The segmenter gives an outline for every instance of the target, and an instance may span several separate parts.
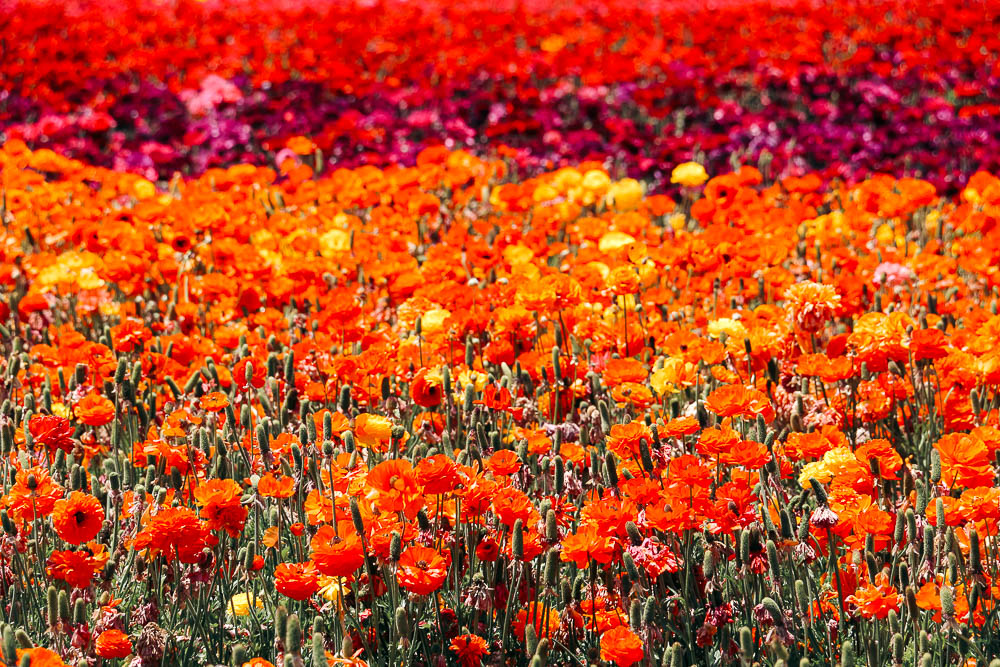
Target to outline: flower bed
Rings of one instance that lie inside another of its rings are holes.
[[[522,4],[296,3],[9,3],[0,34],[34,36],[4,42],[0,68],[0,590],[0,662],[4,665],[235,665],[239,667],[354,665],[992,665],[1000,651],[998,536],[1000,195],[996,116],[998,40],[989,5],[958,7],[931,2],[720,4],[707,11],[682,3],[545,3]]]

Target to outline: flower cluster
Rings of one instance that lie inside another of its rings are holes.
[[[0,62],[0,660],[3,667],[229,665],[234,667],[652,665],[999,665],[1000,579],[1000,120],[1000,44],[990,2],[955,6],[941,1],[714,3],[710,12],[683,2],[484,3],[185,0],[167,3],[14,0],[0,20],[5,35]]]
[[[309,135],[330,164],[349,165],[399,163],[411,166],[423,147],[442,145],[490,157],[498,151],[515,156],[521,173],[534,173],[591,159],[611,159],[631,176],[662,182],[675,164],[696,158],[714,173],[726,172],[734,158],[781,177],[811,174],[856,182],[875,172],[924,178],[943,192],[956,193],[976,170],[1000,171],[1000,39],[995,28],[996,0],[967,4],[933,0],[768,2],[735,0],[709,5],[681,1],[517,2],[402,2],[394,0],[228,2],[189,0],[167,3],[42,0],[15,0],[3,24],[5,34],[33,37],[7,40],[0,63],[0,134],[97,164],[165,179],[241,162],[277,166],[287,138]]]
[[[3,661],[12,664],[74,664],[129,657],[131,664],[481,664],[504,660],[538,663],[689,664],[800,660],[908,664],[924,655],[950,664],[999,650],[997,535],[1000,524],[997,317],[1000,179],[978,172],[957,198],[942,197],[925,181],[882,176],[831,190],[816,176],[771,181],[751,166],[711,177],[699,164],[680,164],[670,174],[684,196],[648,195],[639,181],[614,178],[597,162],[515,179],[516,163],[441,149],[422,150],[413,167],[339,169],[320,177],[296,137],[280,170],[243,164],[164,185],[8,141],[0,153],[3,181],[2,426]]]

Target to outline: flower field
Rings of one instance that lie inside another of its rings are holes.
[[[445,666],[1000,665],[1000,4],[933,0],[798,2],[468,2],[92,1],[0,0],[0,661],[5,667],[211,665],[243,667]]]

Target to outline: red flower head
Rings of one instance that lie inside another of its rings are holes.
[[[427,595],[437,590],[444,583],[448,572],[448,563],[435,549],[421,546],[412,546],[403,552],[397,567],[396,577],[399,584],[404,588],[419,595]]]
[[[123,632],[117,629],[109,629],[101,633],[95,640],[95,652],[97,656],[108,659],[115,658],[124,658],[131,654],[132,650],[132,644],[128,636]]]
[[[78,491],[74,491],[69,498],[60,500],[55,503],[52,515],[52,523],[59,537],[70,544],[78,545],[93,539],[100,530],[105,519],[104,509],[97,497]]]
[[[628,667],[642,660],[644,656],[642,640],[626,626],[619,626],[606,631],[600,638],[600,657],[604,660],[612,662],[619,667]]]

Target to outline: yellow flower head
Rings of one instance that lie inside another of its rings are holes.
[[[262,600],[261,600],[251,593],[238,593],[232,597],[227,608],[232,615],[239,617],[249,616],[251,604],[256,609],[262,609],[264,605]]]
[[[671,183],[678,184],[688,187],[697,187],[703,185],[708,179],[708,175],[705,169],[702,165],[695,162],[685,162],[675,167],[672,172],[671,177]]]

